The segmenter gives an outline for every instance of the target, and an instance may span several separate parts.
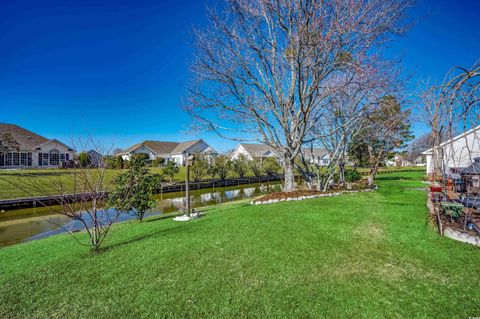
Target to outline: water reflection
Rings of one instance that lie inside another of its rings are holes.
[[[52,214],[48,208],[42,207],[37,208],[21,209],[8,211],[0,214],[0,247],[14,244],[29,239],[36,239],[63,232],[65,227],[69,230],[75,230],[83,228],[81,224],[72,222],[68,217],[56,214]],[[273,191],[278,191],[280,186],[278,182],[273,183],[265,183],[253,185],[243,185],[232,187],[197,190],[191,190],[191,204],[194,208],[211,205],[258,196]],[[183,192],[158,194],[157,197],[157,206],[146,214],[146,216],[175,212],[184,209],[186,205]],[[122,221],[134,218],[130,215],[122,214],[119,220]]]

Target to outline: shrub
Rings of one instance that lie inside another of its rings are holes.
[[[158,167],[162,166],[165,162],[165,159],[160,157],[158,157],[156,158],[150,162],[150,166],[153,167]]]
[[[271,176],[276,175],[280,172],[281,168],[281,167],[276,158],[270,157],[266,158],[265,157],[262,161],[262,169],[265,174]]]
[[[78,154],[77,159],[80,166],[80,167],[85,168],[89,167],[91,163],[89,155],[85,152],[82,152]]]
[[[196,155],[195,153],[195,160],[194,164],[191,168],[191,171],[192,177],[194,181],[198,181],[202,179],[207,174],[210,165],[207,159],[202,155],[197,153]]]
[[[255,177],[260,177],[262,174],[262,163],[259,159],[255,158],[251,160],[250,160],[248,164],[249,168]]]
[[[132,154],[132,159],[135,158],[141,159],[142,160],[146,163],[149,163],[151,161],[149,155],[145,153],[138,153],[133,155]]]
[[[175,175],[179,172],[179,168],[174,161],[169,161],[162,170],[163,174],[170,177],[170,181],[173,182],[174,178]]]
[[[353,183],[351,182],[356,182],[362,179],[362,175],[356,170],[346,170],[345,173],[345,181],[348,182]]]
[[[123,159],[121,156],[109,156],[104,158],[106,165],[107,168],[110,169],[123,169],[124,166]]]
[[[214,179],[217,175],[220,180],[224,180],[227,176],[229,171],[231,168],[231,162],[228,157],[224,155],[221,155],[216,157],[213,163],[214,164],[210,166],[209,171],[209,172],[213,179]]]
[[[140,157],[134,157],[131,161],[130,169],[118,175],[115,179],[115,188],[110,194],[108,199],[110,206],[120,211],[127,212],[131,212],[135,214],[139,220],[142,220],[147,210],[155,206],[156,201],[153,195],[161,180],[161,176],[157,174],[152,174],[146,166],[146,163],[144,159]]]
[[[248,160],[245,155],[241,154],[239,157],[231,162],[231,167],[234,173],[235,172],[240,178],[244,178],[248,170],[249,166]]]

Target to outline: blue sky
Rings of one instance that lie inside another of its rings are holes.
[[[125,147],[145,139],[168,140],[183,140],[201,137],[221,151],[233,148],[235,142],[223,140],[212,134],[195,135],[188,133],[189,118],[179,107],[189,75],[188,66],[192,56],[192,27],[205,24],[205,5],[208,0],[164,1],[141,1],[46,0],[16,1],[2,0],[0,6],[0,122],[14,123],[50,138],[57,138],[70,143],[72,136],[92,136],[106,146]],[[394,40],[388,49],[388,54],[403,58],[405,74],[414,74],[407,85],[412,95],[421,80],[440,81],[451,67],[457,65],[469,67],[480,57],[480,1],[472,0],[449,1],[445,0],[429,1],[423,0],[411,12],[411,17],[418,20],[407,36]],[[413,127],[418,134],[425,130],[419,123]]]

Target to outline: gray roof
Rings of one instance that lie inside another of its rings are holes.
[[[273,153],[273,155],[278,156],[278,155],[277,151],[270,146],[266,144],[251,144],[241,143],[240,145],[253,157],[263,157],[268,156],[268,153]]]
[[[196,140],[183,142],[173,142],[157,141],[147,140],[136,144],[126,149],[123,153],[129,153],[142,146],[144,146],[148,148],[157,154],[180,154],[186,151],[187,149],[201,141],[203,141],[200,139]]]
[[[140,143],[138,143],[126,149],[124,153],[129,153],[139,148],[140,147],[144,146],[150,149],[154,152],[158,154],[167,154],[172,152],[173,150],[179,143],[175,142],[171,142],[155,141],[147,140]]]
[[[11,134],[12,138],[18,143],[21,150],[33,150],[40,145],[50,140],[46,138],[14,124],[0,123],[0,134],[4,134],[7,133]]]
[[[461,174],[478,175],[480,175],[480,161],[477,157],[477,159],[475,159],[473,163],[469,166],[468,167],[461,170]]]
[[[197,140],[190,141],[178,143],[178,145],[173,149],[172,154],[180,154],[186,151],[187,149],[201,141],[203,141],[199,139]]]

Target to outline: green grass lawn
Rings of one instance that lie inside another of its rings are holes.
[[[29,197],[33,194],[36,196],[43,195],[53,195],[59,193],[54,189],[48,186],[60,179],[65,186],[65,188],[69,193],[73,192],[74,186],[72,175],[73,170],[57,169],[29,169],[27,170],[0,170],[0,199],[7,199]],[[107,169],[106,172],[106,182],[108,190],[113,187],[112,181],[122,170]],[[45,185],[40,195],[38,191],[25,191],[14,186],[20,182],[24,187],[30,185]],[[179,171],[174,177],[174,181],[184,182],[185,178],[185,167],[180,167]],[[151,172],[160,173],[162,169],[160,168],[150,168]],[[237,177],[234,173],[230,173],[228,177],[233,178]],[[164,181],[170,181],[170,177],[166,176]],[[205,176],[205,178],[212,178],[209,176]]]
[[[223,205],[206,210],[206,217],[187,223],[179,223],[169,219],[152,218],[142,222],[125,222],[114,227],[102,253],[93,255],[66,234],[0,249],[0,318],[238,318],[242,317],[273,318],[415,318],[466,318],[480,316],[480,252],[478,248],[438,236],[432,226],[426,222],[425,192],[414,189],[421,186],[421,173],[396,173],[378,177],[379,191],[260,206],[250,206],[244,202]]]
[[[36,196],[43,195],[53,195],[59,193],[54,189],[49,190],[48,184],[50,186],[53,180],[60,179],[65,186],[66,192],[73,192],[73,180],[71,170],[53,169],[30,169],[26,170],[0,170],[0,199],[7,199],[28,197],[32,194]],[[14,186],[14,184],[21,182],[24,185],[32,185],[32,182],[36,184],[46,185],[41,194],[36,191],[27,192]],[[380,167],[379,172],[387,170],[391,171],[396,170],[400,171],[405,170],[414,170],[425,171],[425,167]],[[112,170],[108,169],[106,173],[106,181],[109,189],[113,187],[111,183],[115,177],[122,171],[120,170]],[[173,181],[185,181],[185,168],[181,166],[179,171],[175,176]],[[229,172],[228,178],[234,178],[239,177],[233,172]],[[160,173],[162,168],[149,168],[154,172]],[[357,168],[361,172],[368,172],[369,168]],[[254,176],[250,171],[247,176]],[[169,181],[169,177],[165,177],[165,180]],[[204,178],[211,178],[209,175]]]

